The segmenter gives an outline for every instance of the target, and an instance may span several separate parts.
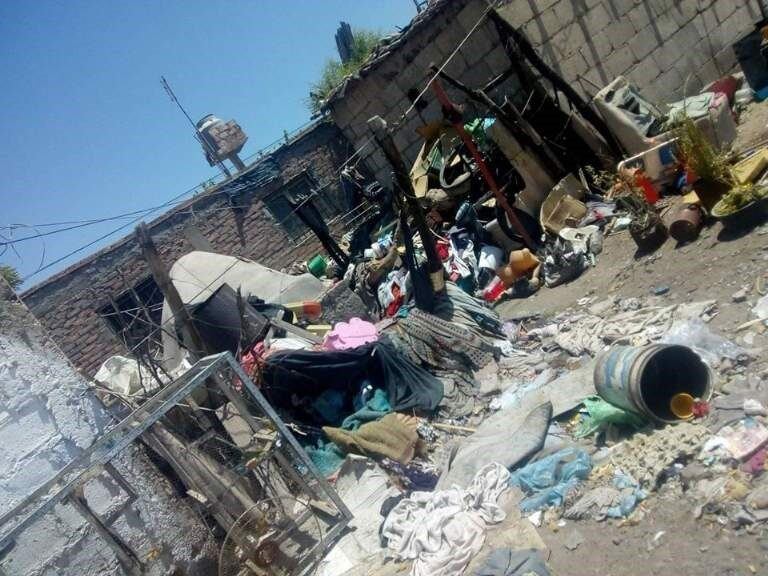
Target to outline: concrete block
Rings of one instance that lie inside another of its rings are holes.
[[[554,37],[556,33],[564,27],[558,18],[554,10],[550,9],[541,13],[536,19],[540,24],[543,29],[544,38],[550,38]]]
[[[721,26],[720,35],[724,42],[730,45],[753,28],[753,17],[745,5],[736,10]]]
[[[636,60],[639,61],[647,57],[654,49],[658,43],[652,27],[650,25],[637,33],[633,39],[629,43],[629,47]]]
[[[462,79],[467,85],[476,88],[482,88],[487,82],[491,80],[494,75],[490,67],[486,64],[484,60],[480,60],[475,64],[471,66],[464,75]]]
[[[443,57],[447,57],[460,43],[466,34],[460,26],[448,26],[442,30],[433,43],[436,45]]]
[[[580,6],[569,0],[561,0],[551,8],[560,23],[561,27],[563,27],[571,25],[576,16],[581,14]]]
[[[736,10],[738,6],[738,2],[727,0],[721,0],[713,3],[713,9],[718,22],[722,23],[726,21]]]
[[[487,7],[485,3],[479,0],[470,0],[464,8],[459,13],[457,17],[457,21],[464,30],[465,33],[469,32],[477,23]]]
[[[622,75],[629,71],[635,63],[635,59],[634,55],[628,46],[624,46],[611,54],[604,60],[603,65],[608,82],[612,80],[617,76]]]
[[[535,46],[540,46],[548,37],[540,16],[537,15],[523,27],[523,32],[530,42]]]
[[[559,0],[532,0],[535,5],[534,11],[538,14],[542,13],[554,6]]]
[[[674,3],[668,13],[678,24],[680,27],[691,21],[699,12],[698,0],[680,0]]]
[[[707,37],[700,22],[696,20],[691,20],[681,28],[675,36],[675,39],[681,47],[681,51],[685,52],[693,48],[697,49],[705,42]]]
[[[490,53],[486,55],[485,60],[486,64],[490,67],[494,74],[499,74],[505,71],[511,64],[510,60],[502,46],[497,45]]]
[[[606,0],[605,4],[608,10],[611,14],[615,22],[617,22],[623,18],[636,4],[635,0]]]
[[[655,63],[658,69],[663,72],[673,67],[674,65],[682,56],[681,52],[675,45],[668,43],[659,47],[651,53],[651,58]]]
[[[500,45],[500,40],[498,35],[495,30],[490,30],[488,26],[484,26],[479,29],[468,39],[467,44],[468,51],[479,58],[483,57],[494,49],[495,47]]]
[[[584,17],[586,22],[589,33],[594,34],[600,32],[608,26],[612,21],[612,17],[604,5],[601,3],[596,5],[586,13]]]
[[[736,63],[735,55],[731,47],[727,47],[716,53],[714,59],[717,65],[720,75],[728,74],[735,67]]]
[[[712,8],[701,11],[697,18],[697,19],[701,24],[703,30],[707,33],[712,33],[718,26],[719,22],[713,9]]]
[[[568,81],[575,81],[589,69],[589,65],[580,52],[577,51],[567,59],[561,62],[561,71],[564,78]]]
[[[535,15],[534,10],[529,0],[513,0],[496,9],[500,15],[511,24],[514,26],[519,27],[524,25],[532,19]]]
[[[651,24],[651,17],[649,13],[649,9],[646,4],[640,4],[628,12],[627,16],[636,32],[639,32]]]
[[[653,85],[659,90],[660,94],[664,94],[667,101],[670,97],[677,98],[682,88],[684,81],[684,79],[678,70],[674,67],[661,74]]]
[[[558,58],[566,58],[576,52],[587,43],[591,42],[591,39],[586,36],[581,26],[575,23],[564,28],[553,37],[547,44],[553,48]]]
[[[637,63],[630,73],[629,76],[634,84],[637,85],[642,92],[646,86],[653,85],[662,72],[658,67],[653,59],[649,58]]]
[[[697,73],[704,84],[714,81],[721,77],[722,75],[721,71],[715,59],[712,58],[697,68]]]
[[[662,42],[666,41],[679,31],[680,27],[676,20],[667,13],[659,17],[653,22],[651,23],[651,27],[658,32],[658,36]]]
[[[635,35],[635,31],[630,21],[626,18],[621,18],[623,19],[611,23],[603,32],[607,37],[614,49],[616,49],[628,44]]]

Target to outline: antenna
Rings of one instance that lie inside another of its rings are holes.
[[[231,173],[224,164],[218,157],[215,151],[207,140],[202,137],[196,125],[191,118],[180,102],[167,81],[164,76],[161,76],[161,84],[168,95],[172,102],[176,104],[191,125],[194,131],[196,140],[201,143],[205,150],[209,153],[212,158],[217,159],[216,164],[227,177],[231,177]]]

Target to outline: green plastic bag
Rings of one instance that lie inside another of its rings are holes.
[[[624,410],[607,402],[599,396],[591,396],[584,399],[583,404],[588,414],[582,417],[581,423],[575,433],[575,437],[580,438],[588,436],[605,428],[610,424],[615,424],[638,429],[642,427],[646,424],[646,420],[639,415]]]

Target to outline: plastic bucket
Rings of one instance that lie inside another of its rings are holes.
[[[601,397],[612,404],[658,422],[669,423],[681,420],[671,409],[672,398],[684,392],[694,398],[709,399],[712,389],[712,371],[691,348],[680,345],[656,344],[641,347],[625,346],[614,346],[599,356],[596,363],[594,374],[595,386]]]
[[[320,255],[315,255],[307,264],[307,268],[315,277],[319,278],[323,276],[326,270],[327,266],[327,262],[324,257]]]

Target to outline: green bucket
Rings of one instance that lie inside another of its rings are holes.
[[[322,255],[315,255],[307,264],[307,268],[315,277],[319,278],[323,276],[327,268],[327,262]]]

